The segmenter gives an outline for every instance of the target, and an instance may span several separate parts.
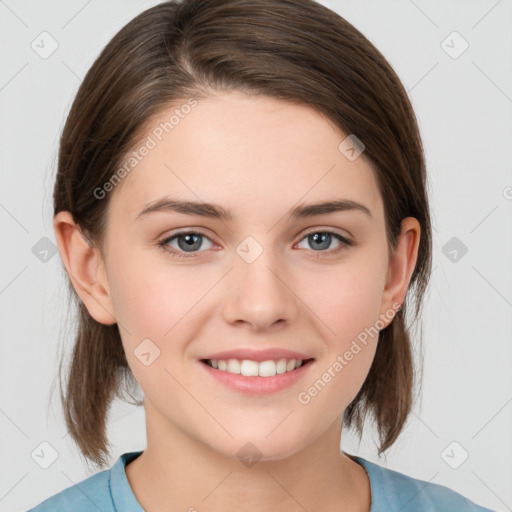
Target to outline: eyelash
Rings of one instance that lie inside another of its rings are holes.
[[[168,248],[167,244],[174,239],[180,236],[187,235],[199,235],[211,241],[209,237],[204,233],[200,231],[181,231],[158,241],[158,246],[162,248],[166,253],[170,253],[172,257],[183,258],[194,258],[198,257],[197,254],[204,251],[199,251],[187,254],[186,252]],[[333,236],[340,241],[342,245],[336,249],[330,250],[313,251],[313,252],[320,253],[336,254],[342,250],[353,245],[353,242],[333,231],[317,229],[304,234],[299,243],[310,235],[319,233],[324,234],[328,234]]]

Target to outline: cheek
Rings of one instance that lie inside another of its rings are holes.
[[[335,271],[315,276],[314,282],[302,285],[303,290],[310,290],[306,303],[313,305],[311,309],[323,322],[331,338],[335,339],[337,348],[341,350],[353,339],[370,327],[374,326],[379,317],[383,290],[384,268],[378,260],[381,256],[374,258],[361,256],[337,267]]]
[[[134,359],[134,351],[146,339],[151,340],[161,352],[160,365],[165,360],[177,364],[183,357],[182,353],[186,344],[194,337],[195,331],[201,323],[198,315],[204,314],[205,301],[201,302],[218,280],[218,275],[207,270],[192,266],[172,264],[163,257],[156,259],[148,254],[132,254],[129,258],[124,256],[108,275],[114,309],[128,361],[137,367],[140,363]]]
[[[172,318],[173,302],[177,302],[176,294],[169,293],[169,288],[153,271],[139,267],[136,271],[130,272],[118,267],[113,277],[114,285],[111,289],[113,305],[118,323],[123,326],[128,332],[146,337],[160,337],[162,333],[169,329]]]
[[[342,274],[336,283],[333,279],[318,283],[320,291],[310,298],[321,321],[317,325],[323,332],[325,352],[309,380],[305,382],[298,399],[305,411],[317,418],[322,418],[326,421],[334,421],[353,400],[366,379],[374,358],[378,341],[378,329],[374,326],[379,317],[380,294],[373,275],[350,273]]]
[[[206,291],[213,276],[208,280],[203,272],[186,265],[181,266],[168,260],[166,255],[156,248],[121,254],[121,250],[112,271],[108,275],[114,310],[118,320],[124,324],[128,331],[135,331],[144,336],[162,338],[167,331],[195,305]]]
[[[180,292],[183,278],[178,274],[171,278],[154,266],[142,264],[133,273],[127,268],[118,267],[111,280],[115,283],[111,289],[115,312],[124,349],[130,369],[145,394],[151,396],[156,382],[163,377],[162,368],[165,367],[172,371],[174,366],[182,360],[180,352],[186,339],[183,329],[186,324],[187,301]]]
[[[360,389],[372,364],[378,341],[378,324],[385,272],[385,266],[379,262],[386,261],[384,252],[374,249],[358,255],[345,264],[338,267],[333,272],[317,275],[313,285],[302,282],[301,290],[311,290],[304,302],[312,305],[312,309],[319,321],[317,325],[323,331],[327,355],[315,373],[315,378],[320,380],[318,387],[324,386],[329,389],[318,401],[319,410],[322,406],[335,408],[348,405]]]

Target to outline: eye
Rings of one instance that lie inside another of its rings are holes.
[[[210,244],[206,249],[211,248],[213,244],[209,237],[205,234],[201,232],[191,231],[184,231],[176,233],[161,240],[157,243],[163,250],[178,258],[196,257],[196,253],[203,252],[198,249],[203,248],[203,243],[206,239]],[[317,229],[305,235],[298,245],[300,248],[300,244],[305,239],[316,250],[313,252],[326,252],[329,254],[337,253],[347,247],[353,245],[353,243],[337,233],[333,231]],[[327,250],[331,245],[334,239],[338,242],[338,247],[332,250]],[[171,245],[174,243],[178,245]]]
[[[211,244],[211,240],[203,233],[199,232],[179,232],[158,242],[158,245],[164,250],[169,252],[178,257],[194,257],[194,254],[189,255],[185,253],[188,253],[202,252],[197,250],[203,246],[203,242],[206,238]],[[177,242],[178,247],[170,245],[173,242]],[[210,245],[207,249],[212,247]]]
[[[338,247],[333,250],[326,252],[332,253],[336,253],[346,247],[352,245],[352,242],[335,232],[326,230],[316,230],[306,234],[302,240],[306,240],[312,248],[319,249],[313,252],[325,252],[329,247],[334,239],[339,242]]]

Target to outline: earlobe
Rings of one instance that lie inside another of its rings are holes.
[[[97,322],[107,325],[115,324],[116,320],[111,299],[104,262],[100,250],[89,243],[76,225],[70,212],[62,211],[55,215],[53,222],[56,239],[62,260],[75,290],[91,315]]]
[[[419,222],[414,217],[408,217],[402,220],[401,230],[395,252],[390,259],[386,281],[382,299],[381,314],[388,312],[393,309],[398,310],[394,305],[401,305],[404,301],[408,286],[417,261],[421,229]]]

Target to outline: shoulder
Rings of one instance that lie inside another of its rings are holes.
[[[111,470],[104,470],[74,485],[67,488],[42,502],[27,512],[94,512],[100,510],[103,512],[114,512],[110,491],[109,482]]]
[[[370,479],[372,494],[372,505],[371,512],[379,512],[389,510],[399,510],[403,512],[454,512],[496,512],[479,505],[453,490],[445,486],[414,478],[393,470],[386,468],[362,458],[355,456],[350,456],[365,468]]]

